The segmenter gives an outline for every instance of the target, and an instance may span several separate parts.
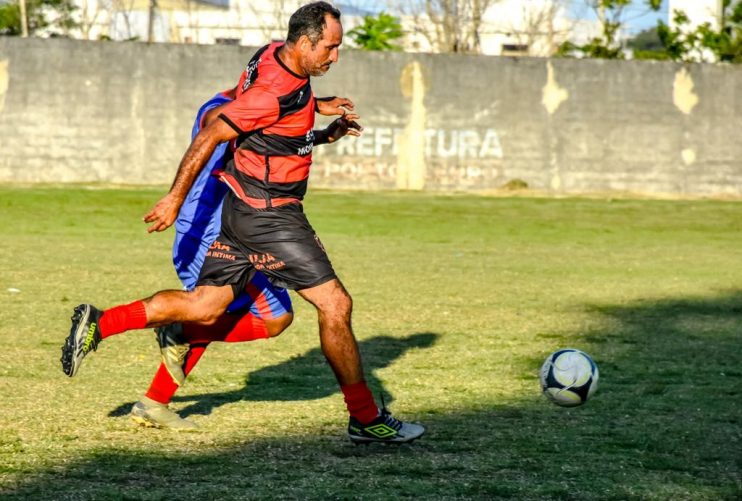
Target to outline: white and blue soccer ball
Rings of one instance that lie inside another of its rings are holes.
[[[558,405],[566,407],[572,407],[581,405],[587,401],[597,390],[599,375],[598,367],[589,355],[579,350],[568,348],[556,351],[547,357],[541,368],[540,375],[541,386],[544,394],[549,400]]]

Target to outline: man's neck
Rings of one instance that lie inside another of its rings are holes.
[[[298,56],[293,49],[293,45],[286,43],[278,49],[277,56],[286,67],[296,74],[305,78],[308,76],[298,63]]]

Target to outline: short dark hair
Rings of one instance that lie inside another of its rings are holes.
[[[329,3],[322,1],[312,2],[301,7],[292,14],[289,21],[289,28],[286,42],[292,44],[297,42],[301,36],[306,35],[314,47],[322,37],[323,30],[326,26],[325,18],[329,13],[334,19],[339,20],[341,15],[340,11]]]

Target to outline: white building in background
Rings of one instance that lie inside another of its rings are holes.
[[[211,44],[215,43],[257,46],[285,37],[290,14],[309,0],[156,0],[151,37],[156,42]],[[576,20],[571,18],[565,0],[498,0],[483,13],[478,43],[480,53],[492,55],[515,55],[550,56],[566,39],[581,44],[599,33],[600,27],[596,21]],[[125,40],[149,40],[150,0],[75,0],[82,24],[82,28],[70,34],[74,38]],[[439,52],[434,36],[423,31],[433,27],[431,22],[423,16],[404,15],[401,20],[406,35],[400,42],[404,50],[412,52]],[[339,3],[346,31],[361,23],[364,14],[371,14],[359,8]]]
[[[669,0],[668,10],[669,26],[674,29],[680,28],[681,31],[686,32],[692,31],[701,25],[707,23],[715,30],[719,30],[721,22],[723,5],[722,0]],[[711,50],[698,47],[694,59],[695,60],[706,62],[717,62],[717,57]],[[675,11],[681,11],[685,13],[689,20],[688,24],[679,26],[674,21],[674,15]]]
[[[261,46],[273,40],[280,40],[285,38],[291,13],[310,0],[156,0],[152,30],[152,42],[210,44],[230,44],[248,46]],[[149,41],[150,0],[73,0],[77,5],[81,28],[69,34],[74,38]],[[348,29],[362,22],[362,15],[371,13],[337,3],[343,14],[344,26]]]
[[[276,39],[284,39],[290,14],[306,2],[299,0],[265,0],[258,2],[247,0],[156,0],[152,30],[152,41],[157,42],[209,44],[220,43],[259,46]],[[108,38],[114,40],[149,40],[150,0],[73,0],[78,4],[82,27],[78,33],[71,33],[75,37],[93,39]]]
[[[676,28],[673,18],[675,10],[684,12],[688,17],[690,22],[687,27],[692,30],[704,23],[709,23],[713,29],[719,29],[722,11],[722,0],[669,0],[668,8],[669,26],[672,28]]]
[[[483,13],[477,40],[463,40],[464,44],[478,46],[477,52],[488,55],[530,56],[545,57],[552,55],[562,43],[568,40],[582,45],[600,33],[600,25],[596,20],[576,19],[570,14],[569,2],[574,0],[496,0]],[[408,13],[399,17],[406,37],[400,42],[406,52],[440,52],[438,31],[442,23],[436,24],[425,14]],[[456,24],[465,31],[467,19],[460,19]]]
[[[570,14],[567,0],[499,0],[488,7],[483,14],[478,43],[480,53],[490,55],[528,56],[547,57],[553,54],[563,42],[569,40],[577,44],[583,44],[600,34],[600,24],[596,21],[581,19],[574,19]],[[403,43],[406,51],[438,52],[436,45],[435,26],[424,15],[417,19],[413,16],[402,17],[402,23],[407,36]]]

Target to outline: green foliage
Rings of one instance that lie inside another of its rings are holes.
[[[707,54],[712,54],[715,61],[735,63],[742,63],[742,0],[723,0],[721,26],[717,31],[707,22],[691,30],[687,28],[691,21],[684,12],[676,10],[673,14],[673,20],[676,27],[671,28],[660,20],[656,29],[643,31],[627,45],[634,50],[634,59],[667,59],[686,62],[708,60]],[[632,0],[592,0],[591,4],[598,14],[602,27],[602,34],[582,46],[566,41],[557,52],[558,56],[568,56],[614,59],[624,59],[624,54],[617,37],[622,26],[621,13]],[[662,0],[646,0],[646,6],[653,10],[659,10]]]
[[[60,35],[79,25],[73,18],[73,13],[77,9],[72,0],[26,0],[26,8],[29,35],[48,28],[53,35]],[[22,31],[21,26],[20,8],[18,0],[14,0],[0,6],[0,35],[20,35]]]
[[[575,56],[582,57],[606,59],[624,59],[623,51],[620,46],[616,45],[611,38],[604,38],[594,38],[589,43],[582,45],[577,45],[568,41],[563,43],[557,51],[556,55],[560,57],[571,57]]]
[[[20,34],[21,32],[20,10],[17,4],[9,3],[4,5],[0,5],[0,34],[8,34],[13,35]]]
[[[633,59],[640,60],[670,60],[669,54],[663,50],[658,51],[656,50],[642,50],[634,49],[633,52]]]
[[[713,29],[710,23],[703,23],[692,30],[688,29],[690,21],[684,12],[676,10],[673,14],[673,20],[676,28],[671,28],[660,21],[657,29],[658,35],[668,55],[672,60],[685,62],[702,61],[706,59],[705,54],[711,53],[717,61],[735,63],[742,63],[742,0],[738,0],[733,5],[731,0],[724,0],[723,7],[723,14],[718,31]]]
[[[643,31],[638,34],[632,39],[628,41],[627,45],[633,52],[633,58],[640,60],[666,60],[670,59],[669,55],[666,51],[659,37],[657,28],[655,27]]]
[[[391,42],[402,37],[403,33],[399,20],[395,17],[386,13],[380,12],[377,17],[369,16],[365,16],[363,24],[349,31],[348,35],[359,48],[370,51],[400,51],[401,47]]]
[[[566,42],[560,46],[557,52],[557,56],[566,57],[583,57],[607,59],[624,59],[624,53],[618,38],[623,23],[622,16],[624,8],[631,4],[633,0],[591,0],[590,4],[597,13],[602,29],[600,36],[594,38],[584,45],[578,45],[571,42]],[[645,0],[648,7],[653,10],[659,10],[662,0]]]
[[[645,30],[637,34],[635,37],[628,41],[627,46],[633,50],[648,51],[653,51],[662,50],[664,47],[657,33],[657,28],[653,27]]]

